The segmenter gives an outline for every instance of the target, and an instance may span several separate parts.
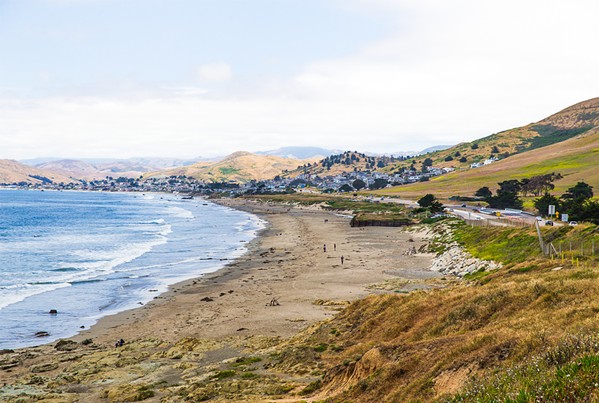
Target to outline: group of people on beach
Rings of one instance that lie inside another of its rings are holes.
[[[344,264],[344,255],[340,256],[340,260],[342,265]],[[327,246],[325,243],[323,246],[323,252],[326,253],[327,251]],[[337,249],[336,243],[334,243],[333,246],[333,250],[336,251]]]
[[[125,343],[125,342],[121,337],[121,339],[116,341],[115,346],[116,347],[122,347]]]

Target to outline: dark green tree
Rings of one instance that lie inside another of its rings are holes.
[[[369,187],[371,190],[382,189],[386,187],[388,185],[389,181],[385,179],[375,179],[374,181]]]
[[[521,189],[520,181],[516,180],[509,180],[498,183],[500,187],[496,192],[496,196],[491,196],[487,201],[492,208],[499,208],[497,209],[508,208],[521,209],[523,205],[522,200],[517,196]]]
[[[367,185],[364,181],[360,179],[357,179],[352,182],[353,189],[360,190],[366,187]]]
[[[539,215],[548,215],[548,205],[554,205],[559,209],[560,202],[558,198],[546,192],[543,196],[534,200],[534,205]]]
[[[482,187],[475,192],[475,196],[480,197],[486,200],[492,197],[492,193],[489,188],[490,187],[485,186],[483,187]]]
[[[338,189],[342,192],[350,192],[354,190],[351,185],[345,184]]]
[[[441,212],[444,210],[443,204],[437,200],[435,196],[432,194],[426,194],[426,195],[419,199],[417,202],[420,206],[424,208],[428,208],[432,213]]]
[[[593,196],[592,186],[591,186],[584,182],[579,182],[574,186],[569,188],[561,197],[561,205],[562,213],[568,213],[573,220],[581,220],[581,217],[584,216],[583,212],[585,209],[586,202],[590,200]]]
[[[471,146],[471,149],[474,150],[479,148],[478,144],[477,143],[473,143]]]

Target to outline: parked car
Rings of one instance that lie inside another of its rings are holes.
[[[578,225],[577,221],[570,221],[569,224],[571,226],[576,226]]]
[[[554,226],[554,222],[550,220],[547,220],[545,223],[546,226]]]

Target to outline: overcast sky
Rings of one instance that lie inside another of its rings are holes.
[[[145,156],[184,157],[224,155],[237,150],[257,151],[297,145],[380,152],[422,149],[429,146],[467,141],[536,121],[580,101],[599,96],[598,0],[505,0],[501,1],[447,0],[0,0],[0,158],[69,157],[124,157]]]

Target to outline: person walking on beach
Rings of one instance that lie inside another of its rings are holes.
[[[334,251],[336,251],[336,243],[334,243]]]
[[[343,255],[340,257],[341,263],[342,266],[344,262],[344,257]]]
[[[324,244],[323,249],[323,250],[326,254],[326,244]]]

